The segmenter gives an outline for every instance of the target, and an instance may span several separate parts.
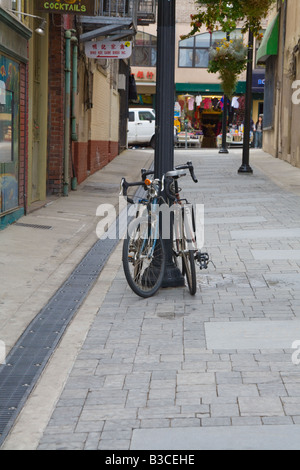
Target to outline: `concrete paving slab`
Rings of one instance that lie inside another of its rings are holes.
[[[251,250],[253,256],[255,260],[262,260],[260,261],[267,260],[300,260],[300,250],[294,250],[290,249],[292,250]]]
[[[247,217],[240,216],[238,217],[218,217],[212,218],[206,217],[205,220],[205,224],[210,225],[229,224],[238,224],[259,223],[264,222],[266,221],[265,217],[261,216],[253,216]]]
[[[299,289],[300,287],[300,274],[296,273],[292,273],[294,274],[264,274],[263,276],[269,287],[283,288],[294,289]]]
[[[200,428],[191,427],[187,428],[137,429],[133,431],[133,436],[130,450],[300,450],[300,425],[266,425],[264,426],[219,426]]]
[[[276,238],[279,240],[283,238],[296,238],[300,237],[300,228],[294,228],[290,229],[280,229],[246,230],[242,230],[232,231],[230,232],[232,240],[240,240],[244,239],[251,240],[255,239],[272,238]]]
[[[259,321],[225,322],[209,322],[205,323],[206,344],[208,349],[236,349],[240,350],[251,349],[290,349],[294,341],[300,339],[300,321],[295,320],[289,321]]]

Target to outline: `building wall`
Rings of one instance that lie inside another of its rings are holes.
[[[64,92],[65,88],[64,79],[65,60],[64,47],[64,37],[63,18],[59,15],[55,15],[55,24],[51,21],[49,25],[49,82],[48,91],[49,95],[48,128],[48,153],[47,190],[48,194],[52,194],[61,195],[63,191],[63,165],[64,143]]]
[[[28,181],[28,151],[27,147],[28,135],[28,116],[27,112],[28,106],[28,95],[26,89],[26,85],[28,80],[27,77],[28,72],[26,64],[21,64],[20,67],[20,123],[19,146],[20,157],[19,164],[19,206],[24,207],[25,211],[27,206],[26,193]]]
[[[79,78],[77,102],[76,106],[77,112],[77,129],[78,141],[72,144],[75,171],[78,182],[82,182],[89,175],[101,169],[114,158],[118,155],[119,145],[119,129],[117,116],[119,116],[119,94],[117,89],[118,65],[118,61],[110,61],[104,62],[102,66],[99,62],[82,58],[79,65]]]
[[[28,171],[27,202],[29,207],[34,202],[46,199],[47,159],[47,142],[48,120],[48,21],[45,30],[45,35],[41,36],[34,31],[38,23],[36,19],[30,18],[28,20],[33,33],[32,37],[29,42],[29,64],[28,87],[29,100],[28,109],[29,120],[28,135]],[[31,4],[30,14],[36,15],[40,15],[40,12],[36,12]]]
[[[300,38],[300,3],[296,0],[290,0],[287,4],[286,21],[286,25],[284,28],[285,20],[285,14],[284,5],[282,5],[281,10],[279,42],[279,47],[276,65],[276,86],[274,91],[275,95],[274,118],[273,125],[270,129],[264,130],[264,150],[269,153],[288,162],[294,166],[300,167],[300,136],[299,131],[300,109],[299,99],[294,102],[292,98],[295,91],[292,86],[298,80],[300,80],[299,52],[295,54],[295,74],[291,76],[291,65],[293,57],[293,50],[298,43]]]

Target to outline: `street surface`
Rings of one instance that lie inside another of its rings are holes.
[[[198,291],[195,297],[191,297],[187,287],[161,290],[152,298],[145,300],[137,297],[126,284],[121,264],[121,241],[112,254],[100,276],[69,326],[4,443],[2,449],[78,449],[121,450],[154,449],[176,450],[229,449],[300,449],[300,170],[261,151],[250,150],[250,164],[254,171],[253,175],[241,175],[236,172],[241,164],[241,150],[230,150],[229,155],[221,155],[215,150],[175,150],[175,164],[192,160],[199,183],[195,184],[188,176],[180,181],[183,193],[191,202],[205,205],[205,247],[213,262],[206,271],[197,271]],[[0,338],[11,346],[29,322],[50,297],[48,279],[54,292],[71,272],[95,239],[96,211],[99,200],[91,190],[97,188],[97,175],[93,175],[67,200],[56,200],[47,208],[40,209],[20,221],[55,224],[54,218],[63,215],[66,220],[51,233],[45,231],[45,237],[50,237],[45,260],[54,263],[43,271],[42,258],[36,262],[41,274],[40,290],[27,280],[28,295],[26,299],[18,298],[18,309],[14,303],[9,279],[5,284],[6,294],[1,302],[6,314],[5,332]],[[117,203],[118,193],[117,183],[127,167],[127,178],[131,161],[136,179],[140,157],[141,168],[153,160],[153,151],[147,150],[128,150],[106,169],[105,185],[112,184],[108,200]],[[24,240],[25,228],[10,227],[0,234],[8,251],[10,238]],[[26,278],[26,252],[17,244],[19,269]],[[35,302],[36,308],[18,310],[24,301],[30,306],[30,298]],[[13,307],[13,325],[7,320]],[[36,274],[36,266],[31,258],[29,265]],[[88,224],[84,220],[86,207],[89,218]]]

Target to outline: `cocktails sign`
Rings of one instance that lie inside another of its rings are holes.
[[[36,0],[36,6],[37,10],[50,13],[65,14],[87,15],[92,16],[94,15],[94,4],[95,4],[94,0],[53,0],[55,1]]]

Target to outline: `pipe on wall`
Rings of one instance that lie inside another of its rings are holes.
[[[68,196],[69,190],[69,178],[70,156],[70,126],[72,122],[72,140],[77,140],[76,129],[75,106],[75,99],[77,91],[77,72],[78,50],[78,42],[76,37],[71,35],[77,31],[68,29],[65,33],[65,111],[64,134],[64,171],[63,194],[64,196]],[[71,43],[74,42],[73,55],[73,72],[72,74],[71,57]],[[71,75],[72,77],[72,121],[71,118]]]

